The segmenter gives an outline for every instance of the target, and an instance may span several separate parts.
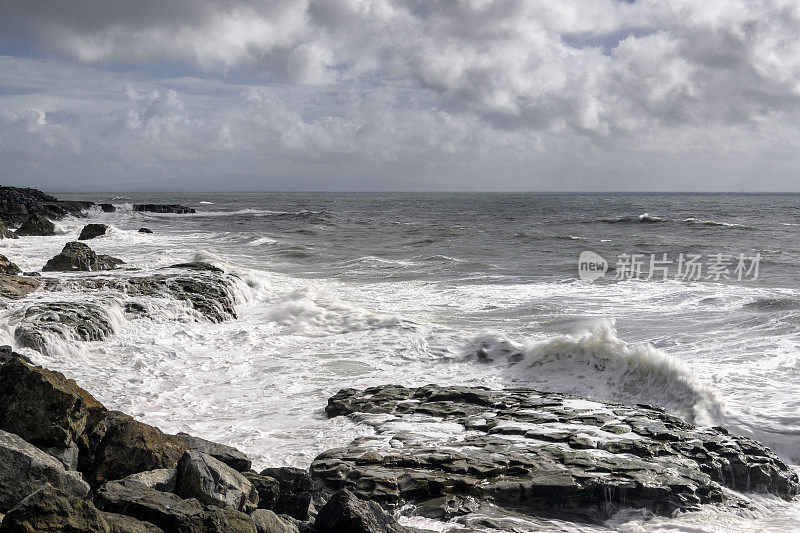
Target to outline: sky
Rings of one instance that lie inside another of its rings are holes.
[[[0,183],[37,186],[49,190],[388,191],[800,191],[800,2],[794,0],[85,0],[0,0]]]

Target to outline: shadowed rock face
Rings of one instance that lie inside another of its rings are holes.
[[[61,201],[36,189],[5,186],[0,186],[0,219],[7,225],[19,225],[31,214],[40,214],[52,219],[60,219],[67,215],[82,216],[82,212],[92,206],[92,202],[70,201]]]
[[[326,451],[316,458],[311,468],[315,481],[330,489],[348,488],[358,496],[391,505],[442,498],[445,514],[470,498],[535,515],[556,515],[598,520],[623,507],[645,508],[662,515],[695,508],[700,504],[725,501],[722,486],[742,491],[766,491],[788,499],[799,493],[798,477],[769,450],[753,440],[729,435],[722,429],[696,428],[656,407],[616,405],[527,389],[492,391],[481,388],[425,386],[416,389],[385,385],[361,391],[346,389],[331,398],[326,409],[329,416],[356,414],[359,421],[374,426],[377,435],[357,439],[347,448]]]
[[[105,255],[98,255],[87,245],[83,243],[73,241],[66,244],[61,253],[50,259],[42,269],[44,271],[60,271],[64,272],[75,271],[93,271],[114,269],[119,265],[124,263],[122,260]]]
[[[21,272],[20,268],[14,263],[9,260],[5,255],[0,254],[0,274],[7,275],[15,275]]]
[[[8,229],[6,225],[0,220],[0,239],[8,238],[9,239],[17,239],[19,238],[15,233]]]
[[[196,213],[196,210],[192,208],[188,208],[177,204],[134,204],[133,211],[140,212],[170,213],[183,214],[189,214]]]
[[[53,223],[42,215],[38,214],[32,214],[27,217],[16,231],[17,236],[49,236],[54,235],[55,227]]]
[[[108,226],[104,224],[98,224],[94,223],[85,225],[80,234],[77,240],[87,240],[92,239],[99,236],[105,235],[108,229]]]

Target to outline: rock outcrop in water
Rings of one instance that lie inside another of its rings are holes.
[[[0,219],[5,225],[16,226],[21,224],[32,215],[40,215],[49,219],[60,219],[68,215],[77,216],[82,216],[84,210],[88,209],[94,204],[90,202],[70,201],[61,201],[36,189],[5,186],[0,186]]]
[[[50,236],[55,234],[55,227],[53,223],[42,215],[40,214],[33,214],[28,216],[16,231],[17,236]]]
[[[125,262],[120,259],[105,255],[97,255],[88,245],[75,241],[66,243],[61,253],[50,259],[42,269],[43,272],[52,271],[60,271],[64,272],[77,271],[89,271],[108,270],[113,269]]]
[[[77,240],[88,240],[107,234],[108,226],[104,224],[93,223],[85,225],[80,234]]]
[[[183,214],[191,214],[196,213],[195,209],[175,204],[133,204],[133,211],[140,212],[168,213]]]
[[[0,220],[0,239],[17,239],[19,238],[13,231],[9,230],[5,224]]]
[[[377,435],[356,439],[349,447],[327,451],[317,457],[310,468],[316,481],[331,490],[345,488],[360,497],[394,507],[414,501],[441,518],[468,512],[472,507],[490,503],[534,515],[572,517],[582,520],[600,520],[622,507],[643,508],[663,516],[696,508],[701,504],[725,502],[723,487],[744,491],[768,492],[790,500],[800,489],[797,475],[769,450],[751,439],[729,435],[722,429],[694,427],[656,407],[610,404],[528,389],[493,391],[481,388],[428,386],[415,388],[384,386],[361,391],[345,389],[330,399],[326,410],[329,416],[354,415],[360,422],[374,426]]]
[[[52,335],[64,340],[95,341],[100,341],[112,334],[114,330],[111,318],[103,306],[89,302],[81,303],[70,301],[35,303],[26,308],[19,323],[14,331],[15,341],[21,346],[34,349],[43,353],[47,351],[48,341],[48,336]]]

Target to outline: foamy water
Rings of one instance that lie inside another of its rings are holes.
[[[716,207],[707,199],[677,201],[666,197],[612,199],[603,207],[603,198],[472,197],[368,196],[279,196],[211,195],[143,197],[126,193],[117,213],[91,212],[91,221],[112,225],[107,235],[88,242],[97,252],[120,257],[136,270],[103,274],[111,276],[143,275],[177,262],[202,259],[236,275],[237,320],[216,324],[195,322],[184,302],[152,297],[150,318],[134,318],[122,312],[123,296],[113,291],[42,293],[32,299],[87,299],[103,306],[115,333],[104,342],[64,342],[53,338],[44,354],[26,350],[35,361],[73,377],[109,407],[125,411],[169,432],[184,431],[239,447],[261,466],[287,464],[306,467],[322,449],[344,445],[369,429],[342,418],[327,420],[323,410],[329,396],[342,388],[386,384],[458,383],[498,387],[523,385],[627,403],[656,403],[698,425],[720,425],[770,444],[787,462],[800,463],[800,395],[795,388],[800,376],[800,293],[796,269],[799,257],[791,227],[800,217],[790,196],[783,211],[764,214],[769,204],[736,213],[734,201]],[[577,280],[576,256],[587,248],[611,257],[616,252],[709,252],[718,249],[725,253],[763,252],[762,280],[757,282],[603,281],[591,284]],[[735,513],[712,509],[671,519],[650,519],[632,512],[615,517],[607,526],[620,531],[790,531],[800,518],[799,506],[760,496],[753,498],[752,509]],[[58,236],[0,241],[4,254],[25,270],[37,270],[79,232],[86,220],[67,219],[57,224]],[[131,201],[191,204],[197,215],[157,215],[132,212]],[[13,330],[29,300],[10,305],[0,316],[0,342],[13,344]],[[593,531],[599,528],[544,520],[535,526],[555,531]],[[154,234],[137,233],[141,226],[153,229]],[[106,202],[107,197],[74,196]]]

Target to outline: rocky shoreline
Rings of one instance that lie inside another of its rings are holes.
[[[183,433],[169,435],[122,412],[107,409],[71,378],[39,366],[7,345],[0,348],[0,531],[143,532],[420,532],[397,522],[412,516],[448,523],[449,531],[516,530],[503,523],[503,516],[553,517],[578,523],[601,523],[622,509],[643,509],[654,515],[669,516],[711,505],[734,509],[748,506],[742,494],[756,492],[791,501],[800,491],[798,475],[769,449],[750,439],[729,434],[724,428],[695,427],[653,405],[630,406],[529,389],[491,390],[479,387],[385,385],[364,390],[344,389],[328,399],[327,417],[345,416],[371,431],[344,447],[325,451],[316,457],[308,470],[278,466],[255,471],[249,458],[237,449]],[[126,267],[124,260],[97,254],[84,242],[105,234],[107,227],[89,223],[78,241],[70,242],[38,272],[26,273],[0,254],[0,308],[13,305],[15,345],[46,355],[59,342],[100,341],[115,333],[115,312],[129,320],[147,320],[157,299],[180,302],[189,321],[212,323],[236,319],[235,276],[207,263],[179,263],[148,275]],[[95,208],[90,202],[62,202],[37,190],[0,187],[0,218],[10,226],[27,227],[21,234],[0,226],[1,239],[48,233],[54,219]],[[192,213],[188,207],[145,205],[139,211]],[[48,293],[47,301],[27,297]],[[115,207],[104,204],[96,207],[106,212]],[[60,277],[46,272],[74,272]]]

